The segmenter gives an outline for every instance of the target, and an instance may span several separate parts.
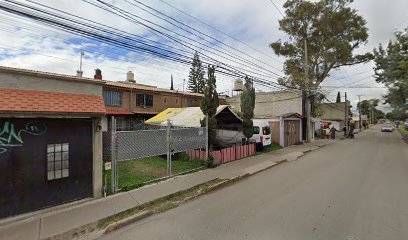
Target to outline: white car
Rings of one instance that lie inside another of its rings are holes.
[[[394,127],[390,124],[389,123],[385,123],[381,128],[381,132],[392,132],[394,131]]]
[[[256,142],[258,150],[271,145],[272,143],[272,138],[271,129],[269,125],[268,121],[262,120],[253,120],[253,123],[254,133],[250,140]]]

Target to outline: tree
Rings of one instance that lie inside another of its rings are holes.
[[[367,53],[360,55],[354,55],[353,52],[362,45],[367,43],[368,35],[368,30],[366,26],[366,22],[362,17],[358,15],[356,10],[349,7],[352,0],[321,0],[317,2],[312,2],[300,0],[288,0],[284,5],[286,16],[279,21],[280,29],[289,36],[289,41],[283,42],[279,40],[270,44],[270,46],[278,56],[283,56],[287,58],[284,64],[284,71],[287,77],[279,79],[279,82],[292,87],[301,88],[305,88],[305,75],[304,71],[305,55],[305,42],[307,46],[309,67],[308,68],[308,76],[317,88],[324,79],[328,77],[331,70],[344,66],[367,62],[373,58],[372,53]]]
[[[340,103],[341,102],[341,98],[340,91],[338,91],[336,101],[336,103]]]
[[[385,117],[384,116],[384,113],[380,110],[376,109],[380,101],[379,99],[373,99],[369,100],[364,100],[357,104],[357,108],[360,110],[362,115],[367,115],[368,119],[372,119],[374,120]]]
[[[171,74],[171,83],[170,90],[174,90],[173,81],[173,77]]]
[[[399,31],[395,33],[395,40],[389,42],[385,50],[380,43],[378,49],[374,49],[375,63],[376,63],[375,72],[375,77],[377,82],[385,84],[388,89],[388,93],[384,98],[385,102],[391,105],[396,111],[392,116],[398,117],[403,117],[402,113],[408,110],[408,105],[406,102],[408,98],[408,28],[403,31]]]
[[[200,59],[199,56],[198,52],[195,52],[193,59],[192,65],[190,69],[189,75],[189,79],[187,83],[187,89],[191,91],[191,92],[200,93],[204,93],[205,80],[204,76],[205,72]]]
[[[255,90],[253,86],[252,80],[248,77],[246,77],[245,80],[245,89],[240,96],[241,114],[242,112],[243,122],[243,133],[247,140],[253,135],[253,123],[252,118],[254,117],[255,99]]]
[[[201,103],[200,107],[204,115],[208,116],[208,142],[211,147],[215,141],[216,136],[217,122],[215,116],[217,109],[219,105],[219,101],[218,94],[216,90],[216,85],[215,68],[212,66],[208,66],[208,77],[205,84],[204,89],[204,96]],[[206,118],[201,123],[202,126],[206,126],[205,125]]]

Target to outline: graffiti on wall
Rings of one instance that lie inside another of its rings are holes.
[[[3,125],[4,126],[0,126],[0,154],[7,152],[9,148],[14,147],[22,147],[24,144],[24,134],[35,135],[40,135],[44,134],[47,130],[46,126],[42,123],[34,121],[29,122],[21,129],[17,129],[14,124],[10,121],[5,121]]]

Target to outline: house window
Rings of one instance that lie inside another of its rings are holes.
[[[48,144],[47,147],[47,180],[52,180],[57,179],[64,178],[69,176],[69,143],[63,143],[61,144]]]
[[[254,135],[255,134],[259,134],[260,128],[257,126],[253,126]]]
[[[166,100],[166,96],[164,99],[164,103],[168,102]]]
[[[153,95],[141,94],[137,94],[136,97],[136,105],[142,107],[153,107]]]
[[[178,103],[178,99],[176,97],[176,106]]]
[[[122,92],[118,91],[114,91],[106,90],[108,91],[103,91],[103,96],[105,104],[105,105],[110,106],[121,106],[122,104]]]

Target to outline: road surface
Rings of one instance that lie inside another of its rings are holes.
[[[347,139],[310,153],[296,161],[283,164],[253,176],[164,213],[145,219],[103,237],[103,239],[141,239],[145,240],[176,239],[232,239],[315,240],[408,240],[408,144],[402,141],[398,133],[381,133],[378,128],[358,134],[354,140]]]

